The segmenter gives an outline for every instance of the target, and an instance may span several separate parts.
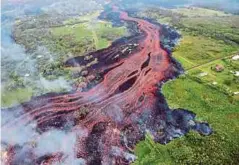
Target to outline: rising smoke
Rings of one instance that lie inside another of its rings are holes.
[[[24,83],[30,82],[39,88],[43,88],[45,91],[50,92],[58,88],[69,90],[71,90],[70,82],[63,77],[59,77],[54,80],[48,80],[40,74],[39,76],[39,71],[37,67],[38,58],[32,58],[38,54],[42,57],[49,58],[49,60],[54,60],[55,55],[51,53],[45,48],[39,46],[35,54],[27,53],[24,47],[15,43],[12,38],[12,29],[16,19],[20,19],[32,15],[36,15],[40,13],[45,12],[49,14],[54,13],[75,14],[79,12],[93,11],[95,10],[102,9],[102,5],[90,0],[87,1],[83,0],[62,0],[58,1],[52,0],[34,0],[12,1],[4,0],[2,3],[1,41],[1,59],[2,61],[1,66],[2,72],[1,83],[1,89],[8,83],[9,76],[9,70],[17,73],[17,75],[24,78]],[[28,165],[32,164],[31,156],[34,155],[38,157],[58,152],[62,152],[64,155],[63,161],[56,164],[59,165],[68,164],[77,165],[81,165],[85,164],[84,159],[75,159],[74,148],[77,137],[84,136],[86,132],[79,129],[73,132],[62,130],[55,130],[53,129],[43,133],[39,133],[36,128],[36,123],[32,122],[30,123],[18,120],[17,124],[13,122],[23,113],[23,109],[19,105],[18,109],[13,111],[9,110],[2,110],[1,115],[1,152],[4,152],[10,146],[19,146],[14,157],[16,164]],[[4,165],[4,161],[0,163]],[[29,153],[30,150],[33,153]]]
[[[1,61],[2,59],[1,68],[2,72],[1,81],[2,83],[1,88],[3,89],[9,82],[9,78],[12,73],[17,73],[15,74],[24,80],[24,85],[27,86],[34,84],[34,88],[41,89],[46,92],[57,91],[60,89],[65,90],[71,90],[71,86],[72,82],[67,80],[63,77],[59,77],[54,80],[49,80],[39,74],[39,68],[37,68],[37,63],[40,58],[36,58],[36,53],[40,57],[48,58],[50,62],[53,61],[56,55],[51,53],[45,48],[41,46],[38,47],[36,52],[32,53],[27,53],[24,47],[15,43],[12,38],[12,32],[14,24],[16,19],[21,19],[33,15],[37,15],[43,13],[52,14],[71,15],[103,9],[102,5],[104,4],[104,1],[98,2],[91,0],[87,1],[83,0],[61,0],[57,1],[53,0],[32,0],[12,1],[4,0],[2,3],[2,18],[1,27],[2,25],[1,34],[2,34],[1,41]]]
[[[2,111],[2,117],[1,126],[2,130],[1,141],[2,146],[1,151],[3,152],[8,149],[9,146],[19,146],[13,159],[13,163],[16,159],[16,164],[20,164],[24,165],[33,164],[32,159],[35,156],[39,157],[52,154],[61,153],[64,155],[63,160],[56,165],[70,164],[75,165],[81,165],[85,164],[84,159],[75,159],[75,146],[77,141],[77,137],[86,136],[87,132],[83,129],[78,128],[73,131],[60,130],[52,129],[46,132],[42,133],[37,131],[36,123],[32,122],[27,124],[28,119],[24,119],[24,121],[16,119],[19,115],[23,113],[23,109],[20,107],[15,111],[7,110]],[[17,121],[17,124],[13,123]],[[4,161],[1,162],[4,164]]]

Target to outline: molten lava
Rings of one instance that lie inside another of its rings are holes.
[[[37,123],[36,130],[40,135],[52,129],[65,129],[65,125],[70,121],[72,123],[69,127],[67,131],[72,132],[76,132],[76,143],[73,149],[74,151],[72,157],[84,160],[85,164],[90,164],[94,165],[103,164],[128,164],[135,159],[134,155],[130,153],[138,141],[144,139],[146,132],[150,133],[155,141],[163,143],[176,136],[172,135],[176,130],[180,130],[179,136],[187,132],[189,127],[185,125],[181,126],[174,124],[174,114],[170,114],[171,120],[168,119],[168,115],[171,111],[159,91],[159,85],[169,79],[178,75],[180,67],[165,50],[160,47],[160,27],[145,20],[130,17],[126,12],[119,11],[115,6],[112,12],[119,13],[121,21],[131,22],[136,23],[140,31],[139,35],[128,39],[126,43],[116,43],[106,49],[91,53],[100,62],[88,68],[89,75],[95,76],[98,72],[102,78],[99,82],[81,91],[78,90],[70,93],[48,94],[34,98],[30,101],[16,107],[7,109],[17,113],[21,107],[24,111],[19,113],[15,119],[3,125],[3,131],[7,131],[13,125],[24,122],[25,126],[33,121]],[[33,152],[33,147],[29,149],[27,158],[31,160],[32,164],[52,164],[55,162],[64,162],[65,157],[63,152],[53,153],[39,157]],[[11,165],[20,162],[17,151],[22,149],[25,144],[15,146],[7,145],[6,149],[8,157],[4,163]],[[76,66],[85,62],[79,57],[67,61],[65,66]],[[127,45],[132,45],[133,43],[138,45],[134,50],[129,51],[125,49]],[[192,113],[186,112],[190,114],[187,119],[180,121],[193,121],[195,116]],[[181,117],[186,110],[182,110]],[[77,135],[77,131],[82,132]]]

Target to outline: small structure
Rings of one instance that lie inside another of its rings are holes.
[[[197,76],[202,77],[207,76],[209,74],[207,72],[203,72],[201,73]]]
[[[232,60],[236,60],[234,61],[239,60],[239,55],[236,55],[232,57]]]
[[[224,70],[224,66],[219,64],[215,64],[217,65],[213,68],[211,68],[217,72],[222,72]]]

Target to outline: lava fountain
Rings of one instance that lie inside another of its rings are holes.
[[[138,34],[130,37],[123,42],[115,42],[108,48],[90,53],[93,57],[98,59],[98,63],[88,68],[89,76],[88,75],[89,82],[87,87],[74,91],[66,93],[49,93],[42,96],[32,98],[32,100],[15,107],[2,110],[2,145],[3,161],[6,165],[27,164],[90,164],[94,165],[103,164],[128,164],[136,159],[132,152],[134,147],[137,142],[145,138],[145,134],[150,134],[155,141],[162,143],[168,142],[172,139],[183,135],[191,129],[197,130],[199,133],[207,135],[211,133],[211,130],[207,123],[201,123],[194,121],[195,114],[189,111],[181,109],[174,110],[170,110],[160,91],[160,87],[162,83],[179,75],[182,70],[179,64],[172,58],[170,54],[161,47],[160,40],[162,27],[142,19],[130,17],[126,12],[120,11],[117,7],[113,7],[111,13],[117,13],[120,20],[137,25],[138,30]],[[74,67],[86,62],[80,56],[69,60],[64,65]],[[95,82],[96,75],[100,75],[101,79]],[[6,118],[10,112],[12,117]],[[17,140],[11,139],[19,136]]]

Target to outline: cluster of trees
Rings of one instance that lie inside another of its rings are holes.
[[[200,26],[189,26],[184,24],[180,22],[181,23],[176,24],[176,27],[195,36],[198,35],[200,35],[217,39],[222,40],[226,43],[231,44],[239,44],[239,35],[235,35],[233,29],[232,29],[229,31],[221,32],[223,31],[218,31],[218,29],[214,28],[210,29],[207,27],[202,25]]]
[[[40,29],[20,30],[22,29],[18,28],[15,28],[13,32],[13,36],[12,36],[16,43],[21,45],[25,47],[27,53],[32,53],[36,50],[38,46],[42,45],[42,42],[45,40],[50,38],[51,37],[50,32],[49,30],[44,28]]]
[[[88,38],[86,37],[79,41],[78,41],[73,37],[75,36],[70,35],[66,35],[59,37],[55,37],[53,41],[56,44],[51,46],[56,48],[52,51],[57,51],[61,50],[65,53],[72,53],[73,55],[77,55],[84,54],[84,53],[92,51],[96,49],[94,44],[94,40],[92,38]]]
[[[212,127],[214,131],[212,135],[205,137],[193,132],[191,132],[185,136],[174,140],[166,145],[157,144],[150,138],[146,137],[145,141],[141,141],[136,148],[136,153],[138,158],[134,164],[137,165],[149,164],[153,165],[164,164],[166,165],[171,164],[210,164],[214,165],[221,164],[238,164],[239,159],[238,158],[239,153],[238,136],[236,136],[238,121],[237,123],[238,113],[238,102],[229,91],[224,88],[220,84],[214,85],[198,77],[198,73],[187,74],[175,80],[164,85],[163,92],[169,104],[173,107],[179,107],[188,109],[194,111],[200,119],[208,122]],[[165,17],[170,18],[171,24],[190,35],[202,35],[208,38],[214,38],[219,39],[230,44],[239,44],[238,35],[238,31],[229,24],[225,26],[219,26],[223,23],[219,21],[213,26],[207,24],[202,20],[201,26],[198,26],[198,22],[191,20],[192,24],[184,23],[185,19],[191,19],[179,15],[179,17],[172,16],[172,13],[168,12],[159,11],[157,10],[148,11],[148,16],[151,18],[158,19],[161,17]],[[228,59],[225,66],[231,70],[238,70],[238,66],[233,62]],[[238,83],[238,77],[233,76],[235,78],[225,80],[224,84],[229,85]],[[220,18],[223,19],[231,19],[231,17]],[[209,18],[205,17],[206,21]],[[229,52],[233,52],[230,49]],[[189,55],[192,52],[188,52]]]
[[[143,15],[147,18],[155,19],[156,20],[162,18],[170,18],[170,23],[173,25],[177,25],[181,20],[181,19],[186,16],[183,16],[183,15],[179,13],[175,13],[170,10],[161,8],[153,8],[146,10]]]
[[[101,37],[107,39],[108,41],[112,41],[121,36],[122,35],[120,35],[116,33],[115,34],[113,30],[112,32],[103,33],[102,32]]]
[[[11,81],[9,81],[5,84],[8,85],[4,88],[10,91],[13,90],[17,88],[21,88],[25,87],[24,83],[24,79],[18,75],[14,72],[12,72],[11,74],[10,72],[9,79],[13,80]]]
[[[33,29],[39,29],[52,27],[59,26],[63,24],[63,21],[68,17],[64,17],[61,15],[57,16],[57,15],[42,14],[41,15],[26,17],[22,19],[17,21],[15,25],[15,28],[21,30],[21,31]]]
[[[239,31],[237,30],[239,26],[237,23],[233,23],[233,22],[237,22],[239,18],[238,16],[230,16],[222,17],[218,16],[208,17],[200,17],[200,16],[191,18],[187,16],[172,11],[167,9],[157,8],[152,8],[147,10],[140,14],[138,15],[148,18],[154,19],[156,20],[164,18],[168,18],[171,25],[189,33],[193,35],[202,35],[204,36],[222,40],[227,43],[232,44],[239,44]],[[190,22],[186,24],[185,20],[190,20]],[[207,22],[214,22],[214,24],[207,24]],[[227,24],[226,26],[221,26],[222,23]],[[194,19],[196,18],[203,18],[201,19]],[[199,22],[203,22],[200,25]]]
[[[60,18],[55,20],[52,18],[48,18],[48,16],[43,15],[38,18],[34,18],[32,21],[27,19],[22,21],[15,26],[13,33],[13,37],[16,42],[17,43],[25,47],[28,56],[32,59],[36,59],[36,67],[40,75],[48,79],[52,80],[58,78],[59,76],[63,76],[67,78],[71,77],[71,73],[67,68],[66,70],[64,66],[64,62],[68,57],[76,56],[92,51],[96,49],[94,41],[92,38],[85,38],[81,40],[77,40],[74,35],[68,34],[70,35],[59,36],[53,35],[49,27],[59,25],[61,24]],[[10,78],[14,84],[11,85],[16,87],[15,83],[20,81],[15,78]],[[38,51],[42,47],[46,49]],[[42,18],[46,18],[45,23],[41,21],[45,20]],[[50,22],[51,19],[54,22]],[[36,26],[39,24],[39,27]]]

